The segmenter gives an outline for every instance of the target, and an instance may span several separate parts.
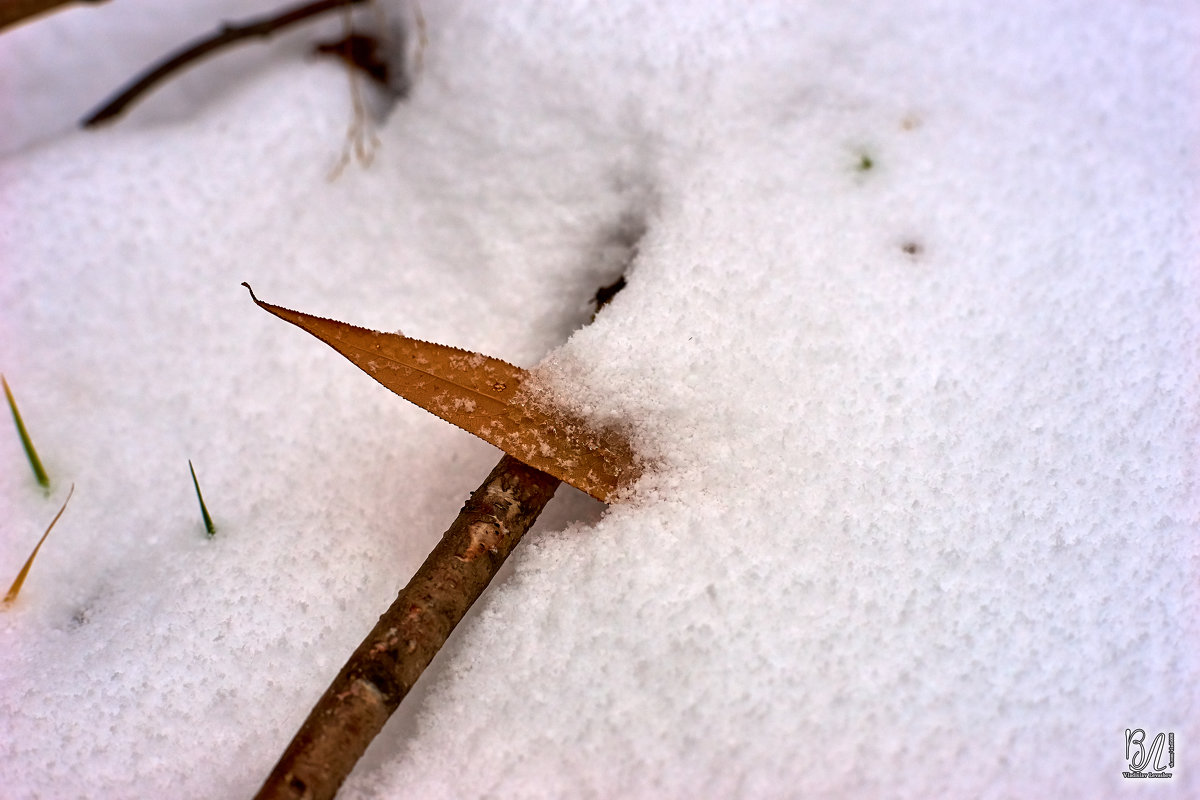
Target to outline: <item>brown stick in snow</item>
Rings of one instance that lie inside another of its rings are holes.
[[[472,496],[421,567],[359,647],[318,702],[256,796],[257,800],[327,800],[333,797],[364,751],[398,706],[475,600],[480,596],[507,557],[553,495],[560,481],[506,455]]]
[[[0,0],[0,29],[15,25],[28,19],[54,10],[63,5],[79,3],[96,4],[108,1],[106,0]]]
[[[363,3],[367,0],[317,0],[306,4],[288,7],[272,15],[253,19],[242,23],[226,23],[215,33],[190,43],[150,68],[134,79],[81,121],[82,127],[92,127],[119,115],[133,102],[167,77],[215,51],[250,38],[265,38],[282,29],[333,10]]]

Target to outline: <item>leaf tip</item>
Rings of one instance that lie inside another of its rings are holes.
[[[247,288],[253,301],[257,304],[261,303],[260,302],[253,291],[251,286],[248,282],[244,281],[240,284]]]

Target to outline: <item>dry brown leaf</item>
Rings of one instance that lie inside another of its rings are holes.
[[[330,345],[387,388],[441,418],[489,442],[515,458],[605,502],[640,476],[640,468],[628,441],[616,431],[596,429],[561,410],[531,401],[521,389],[531,373],[500,360],[457,348],[413,339],[399,334],[382,333],[268,304],[258,300],[250,289],[255,303],[270,313],[301,328]]]

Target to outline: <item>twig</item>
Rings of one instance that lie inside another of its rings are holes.
[[[256,796],[257,800],[326,800],[332,798],[368,746],[476,599],[480,596],[518,541],[533,523],[558,486],[559,480],[505,455],[473,495],[428,558],[356,651],[318,702]]]
[[[108,1],[106,0],[0,0],[0,30],[19,23],[31,17],[37,16],[54,10],[60,6],[77,3],[96,4]]]
[[[93,127],[120,114],[135,100],[173,73],[217,50],[250,38],[265,38],[278,31],[319,15],[344,7],[360,4],[367,0],[317,0],[306,4],[289,7],[272,15],[253,19],[240,23],[226,23],[216,32],[187,45],[141,74],[81,121],[82,127]]]

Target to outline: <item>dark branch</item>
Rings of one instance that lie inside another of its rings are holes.
[[[82,127],[92,127],[117,116],[142,95],[172,74],[215,51],[250,38],[265,38],[280,30],[334,10],[363,3],[367,0],[318,0],[306,4],[290,7],[273,15],[254,19],[241,23],[225,23],[217,32],[189,44],[141,74],[81,121]]]

